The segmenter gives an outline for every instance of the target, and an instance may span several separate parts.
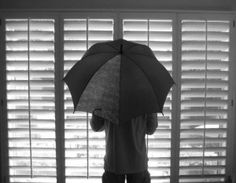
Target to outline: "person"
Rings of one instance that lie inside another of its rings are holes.
[[[105,130],[106,148],[106,153],[104,159],[104,172],[102,176],[102,183],[124,183],[126,178],[128,183],[150,183],[150,174],[148,171],[148,160],[145,141],[145,134],[150,135],[154,133],[158,125],[157,117],[157,113],[142,115],[138,117],[132,119],[128,122],[120,124],[115,124],[97,115],[98,110],[95,109],[92,114],[92,117],[90,121],[90,124],[93,131],[97,132]]]

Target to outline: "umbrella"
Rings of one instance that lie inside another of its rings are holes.
[[[94,109],[100,109],[98,115],[115,123],[122,123],[143,114],[150,113],[163,112],[163,106],[168,93],[174,82],[168,71],[165,68],[156,58],[151,49],[147,46],[122,39],[117,39],[119,40],[96,43],[88,49],[80,61],[79,61],[71,68],[63,79],[67,85],[70,91],[74,106],[74,111],[84,111],[92,113]]]

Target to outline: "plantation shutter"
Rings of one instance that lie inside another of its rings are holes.
[[[179,182],[224,182],[224,178],[226,169],[226,142],[227,134],[228,112],[228,105],[229,51],[230,22],[227,20],[187,20],[181,20],[181,38],[182,42],[181,61],[181,102],[180,145],[180,157]]]
[[[65,133],[65,167],[66,183],[79,182],[87,181],[87,178],[98,178],[99,180],[103,172],[103,167],[105,151],[105,132],[93,132],[89,123],[92,114],[76,111],[73,115],[73,105],[70,92],[65,84],[64,86],[64,111]],[[104,41],[113,40],[114,29],[113,26],[113,19],[64,19],[64,76],[68,71],[76,62],[80,60],[83,55],[88,48],[95,43]]]
[[[172,20],[166,19],[123,19],[123,38],[128,40],[147,45],[152,49],[156,57],[166,68],[172,74],[172,61],[173,57],[172,48],[172,39],[173,34],[172,25]],[[148,158],[149,158],[148,164],[150,173],[152,177],[152,182],[170,182],[170,173],[171,139],[171,133],[172,111],[172,92],[170,92],[167,97],[163,110],[164,116],[158,114],[158,127],[156,131],[153,135],[147,137]]]
[[[7,103],[8,136],[9,156],[9,162],[10,182],[26,182],[49,183],[56,182],[56,154],[55,131],[55,97],[54,74],[54,31],[54,19],[6,19],[5,33],[6,47],[6,53]]]

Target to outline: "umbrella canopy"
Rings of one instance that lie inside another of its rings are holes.
[[[95,109],[101,109],[98,115],[115,123],[127,121],[134,117],[147,113],[162,112],[164,103],[168,93],[174,82],[168,71],[165,68],[156,58],[151,49],[147,46],[124,40],[125,39],[119,39],[117,40],[108,42],[98,43],[90,47],[80,61],[77,62],[68,72],[64,79],[70,90],[75,110],[91,112]]]

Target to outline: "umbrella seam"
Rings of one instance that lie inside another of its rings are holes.
[[[132,55],[142,55],[142,56],[146,56],[146,57],[154,58],[151,56],[150,55],[140,54],[139,53],[135,53],[135,52],[132,53],[132,52],[131,53]],[[130,53],[129,54],[130,54]],[[157,59],[157,58],[156,58]],[[158,60],[157,61],[158,61]]]
[[[113,46],[114,45],[108,44],[111,42],[105,42],[107,43],[103,43],[105,44],[112,48],[116,51],[120,51]]]
[[[149,83],[151,87],[155,94],[157,93],[156,92],[153,87],[148,76],[146,75],[144,71],[134,60],[135,59],[133,59],[126,55],[123,56],[125,56],[135,64],[143,73],[146,77],[148,81],[148,83]],[[158,101],[158,100],[157,96],[155,95],[156,101],[159,106],[160,107],[161,107]],[[163,109],[162,107],[161,111],[161,113]]]
[[[132,42],[136,45],[133,45],[127,49],[131,49],[135,47],[139,46],[143,47],[141,46],[144,46],[138,43],[136,43]]]
[[[120,110],[121,103],[121,86],[122,78],[120,77],[122,77],[121,73],[121,69],[123,64],[122,59],[123,61],[122,56],[123,55],[125,55],[123,54],[121,55],[120,56],[120,68],[119,73],[120,71],[119,76],[119,92],[118,90],[119,98],[119,104],[118,104],[119,106],[118,111],[119,119],[118,119],[120,123],[120,119],[121,109]]]
[[[143,47],[145,46],[142,45],[137,43],[131,42],[136,45],[133,45],[129,47],[128,47],[126,51],[127,51],[133,48],[138,46]],[[111,42],[105,42],[107,43],[103,43],[111,47],[116,51],[119,51],[119,49],[115,48],[113,45],[109,44]],[[142,54],[139,54],[134,52],[133,54],[139,55],[143,55],[148,57],[152,57],[151,56]],[[121,53],[124,54],[124,52]],[[153,53],[151,50],[150,51]]]
[[[135,42],[131,42],[131,43],[135,44],[127,48],[127,51],[133,48],[138,46],[142,47],[146,47],[143,45]],[[105,42],[103,43],[109,46],[115,50],[115,51],[119,51],[120,50],[116,48],[111,44],[110,43],[114,41],[108,41],[110,42]],[[144,56],[151,57],[147,55],[146,55]],[[122,39],[125,41],[127,40]],[[123,51],[122,55],[124,53]],[[139,55],[141,55],[140,53]]]
[[[105,54],[118,53],[116,52],[97,52],[95,53],[86,55],[86,56],[81,58],[80,60],[82,60],[90,56],[93,56],[97,54]]]
[[[146,48],[146,47],[150,49],[151,53],[152,51],[149,46],[144,45],[136,42],[128,41],[130,42],[134,44],[134,46],[133,44],[130,48],[129,46],[128,49],[131,49],[135,47],[139,47],[138,46]]]
[[[119,51],[119,49],[115,48],[112,44],[108,44],[112,42],[113,41],[108,42],[105,43],[103,43],[111,47],[116,51]],[[138,45],[133,45],[127,48],[128,50],[136,46],[140,46]],[[138,44],[133,42],[132,42],[134,44]],[[126,40],[125,39],[125,41],[126,41]]]

